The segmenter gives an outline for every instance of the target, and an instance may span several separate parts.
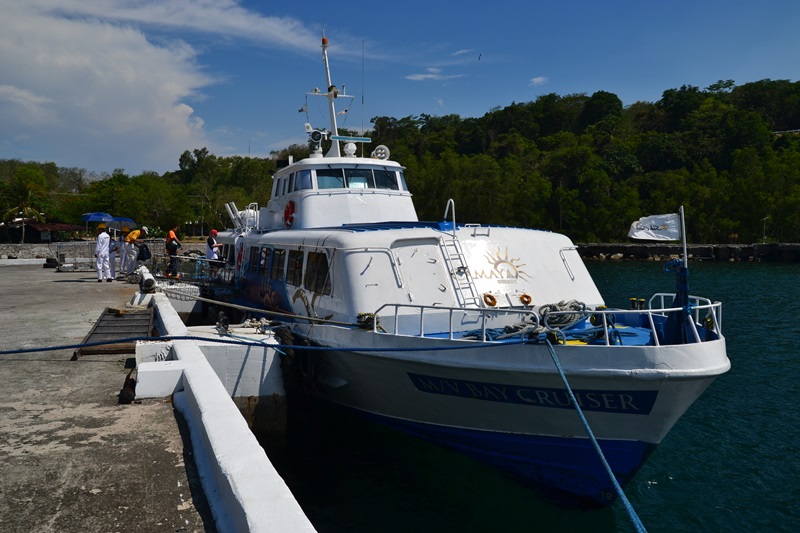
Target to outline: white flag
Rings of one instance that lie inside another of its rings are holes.
[[[654,215],[640,218],[639,220],[632,223],[628,237],[635,239],[666,241],[681,240],[680,221],[680,216],[675,212],[670,214]]]

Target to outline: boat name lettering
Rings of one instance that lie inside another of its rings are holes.
[[[409,373],[408,375],[415,387],[422,392],[482,400],[554,408],[573,409],[568,393],[565,389],[557,388],[535,387],[479,382],[445,378]],[[656,399],[657,391],[580,390],[572,390],[577,402],[583,411],[588,411],[646,415],[650,413]]]

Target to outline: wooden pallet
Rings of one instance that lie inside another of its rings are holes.
[[[131,310],[106,308],[100,316],[87,336],[83,339],[82,344],[108,341],[125,338],[136,337],[152,337],[153,325],[153,308],[142,310]],[[73,355],[72,360],[76,360],[83,355],[104,354],[131,354],[135,353],[136,340],[123,343],[118,343],[83,347],[76,350]]]

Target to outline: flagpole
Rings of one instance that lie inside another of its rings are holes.
[[[685,225],[684,207],[681,205],[679,210],[681,219],[681,232],[683,244],[683,259],[684,267],[688,269],[688,264],[687,243]]]

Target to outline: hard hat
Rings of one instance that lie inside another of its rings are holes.
[[[130,228],[126,226],[123,226],[121,229],[122,232],[130,232]]]
[[[149,233],[149,231],[147,227],[146,226],[142,226],[141,229],[141,231],[145,233]]]
[[[107,227],[105,223],[101,222],[97,227],[98,231],[100,229],[105,229]]]

